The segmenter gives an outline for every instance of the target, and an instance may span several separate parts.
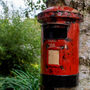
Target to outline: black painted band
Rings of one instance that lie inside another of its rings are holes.
[[[50,75],[46,75],[42,74],[41,77],[41,85],[42,87],[53,88],[69,88],[76,87],[77,86],[79,81],[78,82],[78,78],[79,74],[75,75],[68,75],[64,76],[66,75],[62,76],[58,76]]]

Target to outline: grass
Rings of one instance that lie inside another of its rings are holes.
[[[39,66],[37,65],[32,64],[30,67],[32,68],[30,69],[29,70],[31,71],[28,71],[28,68],[26,72],[25,72],[21,70],[13,70],[12,73],[14,76],[15,77],[12,77],[0,78],[0,90],[8,90],[6,89],[13,90],[39,90],[40,81],[39,83],[40,78],[39,71],[40,73]]]

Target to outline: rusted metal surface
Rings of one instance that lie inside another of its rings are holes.
[[[48,24],[50,25],[43,25],[44,28],[42,29],[44,29],[42,33],[45,33],[46,30],[48,32],[48,29],[50,32],[50,28],[52,32],[54,27],[54,30],[57,28],[57,30],[61,31],[63,30],[67,30],[66,32],[68,32],[66,36],[62,31],[61,34],[58,32],[55,34],[55,31],[54,33],[54,37],[56,34],[57,37],[58,35],[58,34],[62,36],[61,38],[60,36],[55,39],[54,39],[55,37],[52,40],[52,37],[48,37],[48,35],[47,37],[48,33],[45,34],[42,34],[42,36],[44,39],[42,42],[42,58],[41,62],[42,68],[41,72],[42,74],[53,75],[74,75],[80,72],[78,72],[79,60],[78,56],[79,40],[79,27],[78,23],[71,23],[69,26],[69,27],[66,25],[64,26],[52,24],[53,25]],[[48,55],[49,50],[58,50],[59,52],[60,57],[59,60],[59,65],[49,64],[48,61],[49,53]],[[60,68],[61,65],[64,69]],[[48,68],[45,67],[48,66]],[[60,38],[62,39],[57,39]],[[51,71],[52,69],[52,73]],[[68,27],[68,30],[67,29]]]
[[[58,24],[62,23],[60,24],[65,24],[65,22],[69,21],[78,20],[76,21],[80,20],[78,21],[82,20],[83,16],[79,13],[74,13],[73,11],[74,9],[67,6],[62,6],[64,7],[57,6],[59,7],[51,7],[45,10],[38,15],[38,21],[41,23],[51,23],[49,22],[54,23],[60,23]],[[52,19],[53,17],[53,21]],[[55,21],[56,20],[58,21]]]
[[[42,84],[42,89],[40,90],[55,90],[54,87],[55,88],[64,87],[71,88],[69,87],[74,87],[78,85],[78,81],[79,65],[79,51],[78,53],[79,47],[79,24],[83,16],[78,13],[73,13],[73,8],[72,8],[65,6],[61,7],[59,6],[57,7],[52,7],[48,8],[38,15],[38,20],[41,24],[42,22],[42,34],[41,51],[41,66]],[[50,51],[58,51],[59,56],[56,55],[56,58],[59,58],[56,61],[54,61],[56,52],[48,52]],[[56,64],[58,60],[59,59],[59,60],[58,64]],[[56,63],[54,65],[53,61],[54,62]],[[58,90],[60,89],[55,89]],[[53,57],[52,55],[53,53]]]

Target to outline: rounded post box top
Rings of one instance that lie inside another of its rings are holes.
[[[59,23],[61,21],[73,21],[74,20],[75,21],[76,20],[80,22],[81,21],[83,17],[80,13],[74,12],[72,11],[74,10],[76,10],[72,8],[67,6],[61,6],[63,7],[57,6],[52,6],[54,7],[50,7],[46,9],[42,12],[38,14],[38,21],[41,23],[57,23],[55,22]],[[64,23],[63,22],[63,24],[64,24]]]

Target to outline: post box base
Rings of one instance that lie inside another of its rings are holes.
[[[42,83],[41,87],[46,88],[44,87],[51,88],[69,88],[76,87],[77,86],[79,81],[78,80],[79,74],[75,75],[65,75],[61,76],[47,75],[41,75],[41,85]]]

